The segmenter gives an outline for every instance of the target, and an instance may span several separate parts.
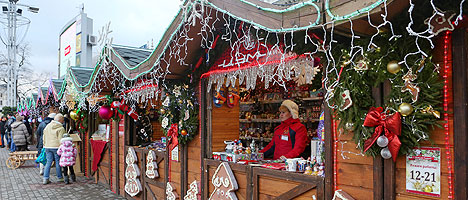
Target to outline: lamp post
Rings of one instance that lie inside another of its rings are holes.
[[[8,5],[2,7],[2,11],[6,16],[6,22],[2,23],[7,26],[8,34],[6,38],[2,38],[2,41],[6,46],[8,54],[7,55],[7,66],[8,64],[7,73],[7,105],[12,107],[16,107],[17,95],[17,89],[18,69],[19,67],[16,61],[17,48],[26,35],[27,29],[24,33],[21,40],[17,41],[17,28],[21,26],[25,26],[29,27],[30,20],[22,15],[23,10],[17,7],[23,7],[27,8],[30,12],[34,13],[38,13],[39,8],[17,3],[19,0],[11,0],[7,1],[0,1],[0,3],[4,3]]]

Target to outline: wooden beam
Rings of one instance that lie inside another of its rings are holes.
[[[207,79],[202,79],[200,81],[201,83],[200,87],[201,94],[199,94],[200,99],[199,106],[201,106],[200,113],[200,126],[201,124],[199,136],[201,140],[201,151],[200,156],[202,173],[201,174],[201,192],[200,190],[201,195],[201,199],[208,199],[205,195],[205,189],[207,190],[204,183],[208,181],[207,173],[205,173],[206,168],[205,167],[204,159],[207,158],[206,151],[208,150],[206,149],[207,143],[206,138],[208,133],[207,132],[207,100],[208,102],[207,95]]]
[[[373,158],[373,194],[374,200],[379,200],[383,199],[384,193],[384,165],[382,157],[378,156],[377,156]],[[383,96],[382,85],[380,85],[377,87],[372,88],[372,95],[376,106],[382,106]]]
[[[454,112],[453,123],[454,142],[454,173],[455,177],[453,185],[454,185],[455,199],[468,199],[468,168],[467,170],[468,162],[468,128],[466,124],[468,120],[468,93],[466,89],[468,84],[467,80],[468,76],[468,72],[467,67],[468,67],[467,48],[468,43],[467,40],[467,33],[465,28],[464,28],[454,30],[452,37],[452,48],[453,64],[452,68],[453,80],[452,84],[453,88],[453,108]]]
[[[383,180],[385,184],[384,185],[384,199],[387,200],[394,200],[396,197],[395,189],[396,187],[396,179],[395,177],[396,173],[396,169],[395,162],[391,159],[384,159],[384,178]],[[391,90],[391,84],[389,80],[384,81],[383,90],[384,97],[388,96],[390,94]]]
[[[119,131],[120,121],[116,123],[117,125],[115,129],[116,129],[116,134],[115,132],[114,138],[116,138],[115,145],[115,151],[114,149],[116,159],[115,161],[116,165],[115,169],[116,173],[116,190],[117,194],[120,194],[120,171],[119,167],[120,163],[119,149],[120,145]]]
[[[334,144],[333,146],[334,141],[331,124],[332,122],[331,109],[327,108],[324,109],[325,133],[329,133],[325,135],[325,161],[326,159],[325,166],[325,186],[324,199],[331,199],[333,198],[334,190],[334,154],[333,156],[334,148]]]

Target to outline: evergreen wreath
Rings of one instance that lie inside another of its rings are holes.
[[[160,110],[160,119],[162,128],[165,135],[166,136],[172,124],[178,124],[178,141],[182,144],[186,144],[192,140],[194,136],[198,134],[198,127],[199,123],[198,114],[198,104],[194,90],[187,85],[167,85],[165,93],[166,94],[162,99],[162,107]]]
[[[339,79],[339,83],[333,90],[333,97],[330,102],[339,108],[346,102],[342,95],[344,91],[348,90],[352,100],[352,105],[348,108],[335,110],[340,122],[339,127],[354,132],[353,140],[357,143],[359,148],[364,151],[364,142],[371,137],[374,132],[375,127],[367,127],[363,125],[370,108],[377,107],[372,96],[372,88],[389,81],[391,88],[390,94],[385,97],[382,107],[387,117],[399,111],[399,106],[403,103],[409,103],[414,110],[409,115],[401,117],[401,135],[397,137],[401,140],[401,146],[399,150],[399,155],[407,154],[415,147],[419,146],[419,141],[430,140],[428,132],[436,127],[441,127],[440,120],[437,116],[443,110],[441,106],[443,83],[438,71],[438,67],[432,61],[430,56],[426,58],[419,55],[408,56],[406,62],[409,66],[401,65],[401,70],[392,73],[386,69],[390,62],[398,62],[404,60],[405,56],[417,50],[414,37],[409,36],[406,31],[401,31],[401,37],[390,38],[390,34],[382,33],[372,41],[376,45],[368,51],[364,51],[362,55],[351,60],[349,52],[343,49],[339,52],[334,52],[334,56],[338,63],[338,71],[341,67],[341,75],[330,73],[329,77],[333,81]],[[409,74],[410,69],[414,76],[409,83],[419,88],[416,100],[410,92],[402,91],[405,86],[404,76]],[[374,143],[366,153],[373,156],[380,154],[382,148]],[[429,44],[420,42],[420,47],[427,55],[431,55]],[[358,45],[366,47],[371,42],[369,38],[360,41]],[[362,67],[367,67],[367,70],[362,70]]]

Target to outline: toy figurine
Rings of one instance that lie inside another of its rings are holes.
[[[307,166],[305,171],[304,174],[308,175],[312,175],[313,173],[312,168],[309,166]]]

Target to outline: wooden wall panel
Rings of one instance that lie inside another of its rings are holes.
[[[373,158],[369,156],[362,155],[357,147],[356,143],[352,139],[353,135],[352,131],[348,133],[344,133],[338,134],[337,155],[337,181],[338,189],[342,189],[348,193],[356,199],[373,199],[373,191],[374,185],[373,178],[374,174],[373,167]]]
[[[224,151],[225,145],[222,141],[229,140],[234,140],[239,138],[239,106],[235,106],[232,108],[228,108],[225,103],[223,106],[219,108],[213,107],[212,114],[212,152],[220,151]]]
[[[160,188],[152,185],[150,184],[149,184],[145,186],[149,188],[148,189],[152,190],[152,192],[148,190],[146,190],[146,195],[148,198],[146,199],[152,199],[154,193],[154,196],[158,199],[164,199],[165,192],[164,188]],[[143,187],[145,187],[144,185]]]
[[[153,133],[152,137],[152,141],[159,140],[164,136],[164,134],[162,130],[161,125],[159,121],[153,121],[151,122],[152,126]]]

